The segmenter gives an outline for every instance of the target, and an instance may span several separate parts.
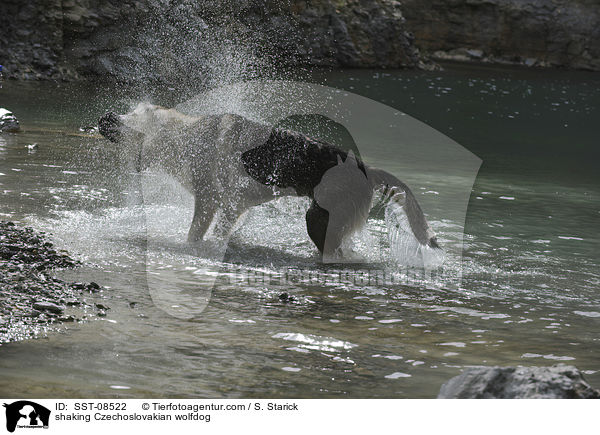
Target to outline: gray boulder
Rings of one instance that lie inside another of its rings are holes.
[[[577,398],[600,398],[600,391],[594,389],[585,381],[582,374],[576,367],[561,364],[550,367],[485,367],[471,368],[442,385],[438,397],[442,399],[459,398],[530,398],[554,398],[558,399]]]

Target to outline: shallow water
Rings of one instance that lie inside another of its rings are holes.
[[[600,388],[600,257],[598,253],[600,216],[599,151],[600,78],[593,74],[451,67],[446,72],[426,73],[364,70],[314,74],[315,81],[364,95],[408,113],[459,142],[483,160],[468,206],[461,286],[457,289],[368,281],[369,273],[379,266],[321,265],[303,230],[303,200],[284,199],[253,211],[238,229],[224,260],[189,248],[185,242],[192,198],[161,174],[132,174],[106,142],[78,130],[109,108],[123,109],[141,97],[113,87],[7,82],[0,91],[0,106],[12,110],[21,121],[23,133],[0,136],[0,219],[13,219],[51,233],[57,244],[88,264],[79,271],[60,272],[61,276],[75,280],[95,281],[107,287],[98,299],[110,307],[106,319],[66,326],[44,338],[0,346],[0,396],[7,397],[435,397],[442,383],[469,365],[550,365],[559,362],[572,363],[585,372],[591,384]],[[442,240],[450,240],[459,223],[433,217],[431,222]],[[420,198],[433,197],[427,175],[410,181]],[[384,228],[374,221],[363,241],[368,252]],[[395,162],[403,158],[394,148],[377,158]],[[429,199],[431,215],[439,216],[445,204]],[[157,100],[178,103],[177,95],[162,95]],[[284,291],[296,299],[289,304],[278,299]],[[34,153],[26,148],[31,142],[40,144]],[[199,315],[185,316],[207,303]]]

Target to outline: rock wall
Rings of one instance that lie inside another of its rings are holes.
[[[403,11],[409,28],[415,35],[417,47],[424,52],[431,54],[434,59],[450,59],[480,62],[520,63],[530,66],[536,65],[594,70],[600,70],[600,2],[596,0],[403,0]]]
[[[600,70],[600,0],[403,0],[402,4],[393,0],[4,0],[0,3],[0,61],[8,77],[26,79],[46,78],[69,79],[85,76],[99,76],[128,81],[144,79],[170,81],[197,79],[233,67],[242,70],[264,70],[265,62],[272,66],[309,65],[340,67],[413,67],[421,65],[418,48],[435,58],[482,62],[494,62]]]
[[[212,68],[226,68],[225,61],[247,67],[266,59],[274,65],[313,65],[341,67],[413,67],[419,64],[418,52],[414,47],[411,35],[405,29],[400,3],[393,0],[119,0],[1,0],[0,5],[0,60],[8,77],[27,79],[43,78],[66,79],[84,76],[109,76],[120,80],[159,79],[174,80],[190,74],[200,76]]]
[[[22,73],[24,78],[33,78],[28,75],[28,71],[34,71],[42,75],[54,75],[57,63],[62,51],[62,17],[59,13],[61,0],[50,0],[39,4],[17,0],[3,0],[0,4],[0,63],[4,68],[3,75],[9,77],[19,77]]]

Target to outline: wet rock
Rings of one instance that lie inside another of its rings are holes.
[[[471,50],[467,50],[467,55],[474,59],[481,59],[483,56],[483,52],[482,50],[470,49]]]
[[[45,311],[57,314],[62,314],[64,310],[64,307],[62,307],[56,304],[49,302],[37,302],[33,304],[33,309],[41,311]]]
[[[16,132],[20,131],[20,127],[19,122],[12,112],[4,108],[0,108],[0,133],[5,132]]]
[[[83,126],[79,128],[79,131],[84,133],[93,134],[98,133],[98,126],[91,125],[93,126]]]
[[[60,322],[71,323],[76,321],[77,320],[74,316],[70,315],[71,316],[67,316],[61,317],[58,319]]]
[[[531,67],[537,64],[538,62],[538,60],[534,58],[528,58],[523,61],[523,62],[525,66]]]
[[[279,295],[279,300],[282,302],[286,303],[290,303],[296,301],[295,297],[287,294],[288,293],[283,293]]]
[[[585,381],[581,372],[574,366],[560,364],[552,367],[489,367],[471,368],[442,385],[438,398],[533,398],[600,398],[600,391],[593,388]]]

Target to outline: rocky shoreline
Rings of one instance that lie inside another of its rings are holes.
[[[57,251],[44,233],[37,232],[30,228],[18,226],[12,222],[0,221],[0,344],[13,341],[18,341],[43,336],[45,332],[66,322],[80,322],[102,314],[102,310],[94,313],[100,307],[86,302],[86,296],[103,290],[97,283],[69,283],[52,276],[53,269],[78,267],[80,263],[72,258],[65,252]]]

